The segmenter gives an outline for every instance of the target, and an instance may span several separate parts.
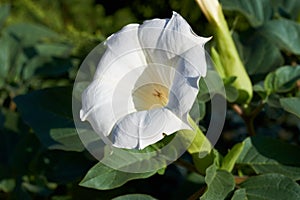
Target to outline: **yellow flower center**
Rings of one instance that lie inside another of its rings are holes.
[[[148,110],[156,108],[160,108],[166,106],[168,102],[169,94],[169,89],[166,87],[160,84],[155,83],[151,83],[142,86],[133,91],[133,101],[135,105],[135,108],[139,111],[144,110]]]

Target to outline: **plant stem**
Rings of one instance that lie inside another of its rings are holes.
[[[205,192],[207,187],[205,186],[203,187],[202,187],[188,198],[188,200],[196,200],[200,198],[198,197],[201,197],[204,193]]]
[[[254,126],[254,118],[252,117],[245,117],[247,116],[243,117],[244,121],[245,122],[249,137],[250,136],[255,136],[256,134]]]
[[[254,126],[254,120],[263,108],[265,103],[261,102],[260,103],[253,111],[249,113],[244,111],[238,104],[234,104],[232,105],[232,109],[239,115],[241,116],[244,121],[246,125],[249,136],[255,136],[256,134]]]

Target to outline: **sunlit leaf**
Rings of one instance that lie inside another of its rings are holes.
[[[252,177],[247,180],[240,185],[241,189],[239,189],[234,193],[233,200],[244,199],[250,200],[267,199],[281,199],[298,200],[300,197],[300,186],[296,183],[287,177],[283,175],[279,174],[275,174],[271,173],[273,174],[268,174]]]
[[[281,18],[281,19],[272,20],[268,22],[264,25],[260,31],[261,35],[267,38],[270,42],[275,44],[281,49],[285,51],[300,55],[300,46],[298,45],[300,42],[300,24],[293,21]]]
[[[36,45],[35,44],[35,48],[38,54],[38,55],[45,56],[53,56],[61,58],[66,58],[70,56],[71,47],[69,45],[57,43],[41,43]]]
[[[216,165],[212,165],[212,166],[208,168],[206,173],[205,180],[206,183],[208,188],[204,194],[200,199],[201,200],[221,199],[225,199],[228,194],[234,189],[235,184],[233,175],[231,174],[228,171],[217,169]]]
[[[37,25],[29,23],[19,23],[7,27],[5,30],[7,32],[21,41],[21,45],[25,47],[25,46],[29,46],[33,45],[38,42],[55,40],[59,40],[60,38],[59,34],[56,33],[50,29],[46,27],[41,25]]]
[[[60,128],[56,129],[51,129],[50,132],[50,136],[56,141],[60,143],[61,144],[55,144],[49,147],[49,149],[58,149],[68,151],[78,151],[80,152],[84,150],[84,147],[81,141],[75,128]]]
[[[120,186],[124,184],[130,180],[136,179],[147,178],[151,176],[157,172],[137,173],[130,173],[116,170],[109,167],[108,167],[100,162],[99,163],[92,167],[88,172],[84,178],[80,183],[81,186],[97,189],[104,190],[112,189]]]
[[[252,26],[255,27],[261,26],[264,22],[270,19],[272,12],[272,10],[269,4],[270,4],[269,0],[253,0],[249,1],[233,0],[221,0],[220,2],[225,10],[236,11],[240,13],[247,18],[247,19]]]
[[[242,151],[244,146],[244,143],[238,143],[229,151],[223,159],[221,167],[221,169],[225,170],[229,172],[231,172],[232,171],[237,159]]]
[[[0,191],[7,192],[12,192],[16,184],[14,179],[2,179],[4,180],[0,180]]]
[[[239,157],[236,163],[244,165],[248,165],[252,167],[256,173],[260,174],[269,173],[279,173],[289,177],[294,180],[300,180],[300,167],[295,167],[295,165],[299,165],[299,156],[300,149],[273,139],[266,138],[262,137],[256,137],[249,139],[244,140],[245,144],[244,148]]]
[[[125,195],[114,198],[111,200],[154,200],[156,199],[150,196],[151,195],[139,194],[127,194],[129,195]]]
[[[281,98],[280,101],[281,106],[282,104],[283,109],[295,115],[300,118],[300,98],[298,97],[291,97],[287,98]]]
[[[281,54],[280,50],[276,45],[265,38],[261,35],[256,33],[250,37],[245,38],[247,39],[243,43],[243,49],[242,47],[243,54],[243,58],[247,72],[251,75],[253,75],[264,74],[273,70],[280,66],[284,63],[284,60]]]
[[[271,72],[266,78],[264,82],[264,86],[266,90],[267,90],[269,94],[275,92],[284,93],[282,92],[287,92],[294,88],[298,79],[300,79],[300,66],[283,66],[278,69],[274,72]]]

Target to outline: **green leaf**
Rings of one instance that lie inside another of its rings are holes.
[[[116,170],[109,167],[108,167],[100,162],[94,166],[90,169],[84,178],[80,183],[81,186],[97,189],[102,190],[107,190],[111,189],[116,188],[124,184],[130,180],[145,178],[147,178],[155,174],[157,172],[137,173],[130,173]]]
[[[0,191],[7,192],[5,193],[12,192],[15,187],[16,184],[14,179],[4,179],[0,181]]]
[[[49,149],[58,149],[68,151],[76,151],[80,152],[84,150],[85,149],[79,137],[75,128],[59,128],[55,129],[51,129],[50,132],[50,136],[56,141],[60,143],[61,144],[55,144],[49,147]]]
[[[272,173],[279,173],[289,177],[294,180],[300,180],[300,167],[295,167],[295,165],[299,165],[299,158],[300,148],[289,145],[273,139],[262,137],[253,137],[245,140],[244,143],[245,143],[244,148],[239,157],[236,163],[238,164],[251,166],[257,174]],[[292,165],[287,167],[287,164]]]
[[[233,0],[222,0],[220,1],[224,10],[235,11],[236,11],[242,14],[248,20],[252,27],[257,27],[262,25],[265,21],[269,20],[272,14],[272,9],[269,4],[270,4],[269,0],[253,0],[249,1]]]
[[[287,92],[291,90],[296,86],[296,82],[300,77],[300,66],[283,66],[278,69],[274,72],[272,72],[268,74],[264,82],[264,86],[268,93],[269,94],[276,92],[281,93]]]
[[[281,49],[285,51],[291,52],[295,54],[300,55],[300,43],[300,24],[290,20],[284,19],[275,19],[277,20],[272,20],[268,22],[262,27],[260,31],[261,35],[267,38],[270,42],[275,44]]]
[[[212,166],[208,168],[206,173],[205,180],[205,181],[207,185],[207,190],[204,194],[200,199],[201,200],[223,199],[225,199],[230,192],[234,189],[235,185],[234,178],[232,174],[226,171],[218,169],[215,165],[212,165]]]
[[[199,157],[204,157],[208,154],[209,154],[212,148],[210,143],[209,141],[203,133],[198,126],[189,115],[188,122],[189,120],[189,122],[196,134],[192,142],[192,143],[188,149],[189,154],[198,153]],[[190,130],[186,130],[187,133]]]
[[[226,99],[230,102],[234,102],[238,99],[239,95],[239,94],[238,90],[234,87],[230,85],[225,85],[226,97]]]
[[[223,159],[221,167],[221,169],[225,170],[229,172],[231,172],[232,171],[237,159],[239,159],[238,158],[244,147],[244,143],[239,143],[235,145]]]
[[[248,73],[251,75],[264,74],[269,72],[275,69],[280,66],[284,63],[284,60],[279,48],[273,43],[268,40],[261,35],[257,33],[254,33],[252,37],[247,37],[243,40],[245,40],[242,45],[242,50],[243,60]]]
[[[19,24],[14,24],[6,28],[5,31],[6,32],[15,37],[20,41],[20,45],[24,47],[28,47],[33,45],[37,43],[37,42],[48,41],[52,41],[54,40],[59,41],[61,36],[48,28],[41,25],[37,25],[28,23],[17,23]]]
[[[283,109],[295,115],[299,118],[300,118],[300,98],[298,97],[292,97],[288,98],[282,98],[280,99],[280,103]]]
[[[248,179],[239,186],[243,189],[239,189],[234,193],[233,199],[245,199],[252,200],[279,199],[283,199],[296,200],[300,199],[300,186],[296,183],[287,177],[283,175],[279,174],[266,174],[261,176],[252,177]],[[241,196],[243,198],[237,198]]]
[[[0,29],[1,29],[7,17],[9,16],[10,12],[10,5],[8,4],[2,4],[4,5],[0,5]]]
[[[267,96],[267,92],[264,87],[263,82],[259,82],[258,84],[254,85],[253,90],[257,93],[258,93],[259,96],[264,100],[266,100]]]
[[[300,14],[299,12],[300,8],[300,2],[297,0],[287,0],[289,1],[283,0],[271,0],[271,2],[273,5],[275,12],[276,12],[281,15],[281,16],[290,18],[294,20],[296,20],[299,18]]]
[[[15,60],[17,59],[15,58],[21,56],[19,55],[20,47],[18,47],[18,45],[17,41],[13,39],[13,38],[5,34],[0,38],[0,45],[1,43],[0,52],[0,61],[1,65],[0,70],[0,81],[7,79],[8,74],[11,67],[14,66],[14,68],[19,68],[19,66],[16,66]]]
[[[139,194],[127,194],[129,195],[125,195],[114,198],[111,200],[156,200],[156,199],[150,196],[151,195]]]
[[[247,198],[246,189],[244,188],[240,189],[239,189],[235,191],[233,196],[231,200],[250,200]]]
[[[197,97],[199,101],[207,102],[207,101],[211,100],[212,96],[216,94],[219,94],[225,96],[224,86],[223,82],[221,78],[216,71],[208,71],[206,77],[200,79],[199,84],[199,92],[198,97]]]
[[[50,129],[61,128],[73,128],[74,126],[71,104],[72,100],[72,87],[58,87],[56,88],[51,88],[42,90],[38,90],[24,95],[17,96],[14,100],[15,101],[23,119],[29,126],[33,128],[38,137],[45,146],[51,146],[57,143],[51,138],[50,133]]]
[[[204,157],[200,154],[198,153],[194,153],[192,154],[193,162],[198,172],[202,173],[200,174],[205,174],[208,167],[209,167],[213,164],[219,167],[221,162],[222,158],[218,151],[214,149],[209,153],[209,154]]]
[[[61,58],[68,58],[68,55],[69,57],[71,52],[71,48],[69,45],[57,43],[51,43],[49,44],[45,43],[35,45],[35,48],[38,54],[42,56],[53,56]]]

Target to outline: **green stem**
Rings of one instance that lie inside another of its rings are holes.
[[[245,112],[245,110],[240,107],[240,106],[236,104],[232,105],[233,110],[236,111],[237,114],[241,116],[244,121],[246,125],[249,136],[255,136],[256,134],[255,128],[254,125],[254,121],[258,114],[260,113],[264,106],[264,102],[260,102],[260,103],[253,111],[249,113],[250,112]]]

